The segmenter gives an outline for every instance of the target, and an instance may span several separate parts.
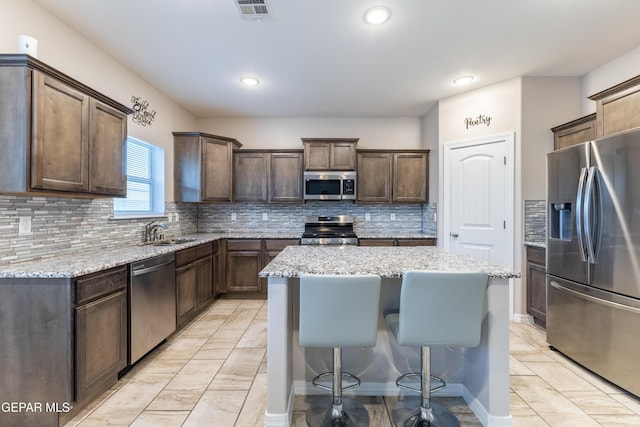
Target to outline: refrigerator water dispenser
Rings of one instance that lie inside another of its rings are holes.
[[[551,203],[550,216],[550,227],[549,234],[551,238],[566,240],[572,240],[572,225],[571,221],[572,211],[572,207],[571,203]]]

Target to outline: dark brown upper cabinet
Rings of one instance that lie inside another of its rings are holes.
[[[428,196],[428,160],[429,150],[358,150],[357,155],[358,176],[357,193],[357,202],[366,203],[426,203]]]
[[[234,155],[234,201],[241,202],[292,203],[303,203],[302,179],[303,173],[303,150],[235,150]]]
[[[305,170],[356,170],[356,146],[359,138],[334,138],[330,139],[324,138],[302,138],[304,148]]]
[[[640,127],[640,76],[635,77],[589,97],[590,100],[596,101],[596,136],[597,138]]]
[[[176,202],[233,202],[233,149],[242,147],[236,139],[196,132],[174,132],[174,197]]]
[[[555,127],[551,129],[554,134],[554,150],[556,150],[596,139],[596,114],[594,113],[589,115],[572,121]]]
[[[0,159],[0,193],[27,193],[52,196],[109,197],[126,196],[126,166],[125,161],[127,129],[127,116],[132,110],[101,94],[30,56],[24,55],[5,54],[0,57],[0,144],[3,148],[3,155]]]

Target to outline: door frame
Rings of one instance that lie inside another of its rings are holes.
[[[451,202],[451,169],[450,164],[453,150],[463,148],[499,142],[505,142],[505,148],[506,162],[505,205],[510,208],[505,210],[506,232],[507,238],[505,251],[507,255],[506,268],[516,271],[515,260],[516,260],[515,245],[516,238],[515,234],[516,208],[516,181],[515,132],[508,132],[462,140],[443,142],[442,185],[439,192],[442,196],[442,204],[438,214],[442,220],[442,233],[439,241],[443,242],[442,246],[447,250],[451,250],[451,245],[449,235],[451,231],[451,220],[450,216]],[[514,313],[514,283],[510,278],[510,295],[509,302],[510,313]]]

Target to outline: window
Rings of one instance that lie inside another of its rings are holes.
[[[126,172],[127,176],[127,198],[114,198],[114,217],[118,218],[127,217],[144,217],[164,215],[165,210],[164,195],[164,150],[160,147],[152,145],[129,136],[127,142]]]

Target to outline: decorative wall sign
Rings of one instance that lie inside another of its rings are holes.
[[[147,111],[150,102],[141,100],[140,97],[132,96],[131,102],[133,103],[133,108],[134,112],[132,116],[133,121],[143,126],[151,125],[155,118],[156,112],[155,110]]]
[[[474,118],[469,117],[464,119],[464,122],[467,130],[470,127],[482,125],[490,126],[490,123],[492,119],[492,117],[487,115],[481,114]]]

